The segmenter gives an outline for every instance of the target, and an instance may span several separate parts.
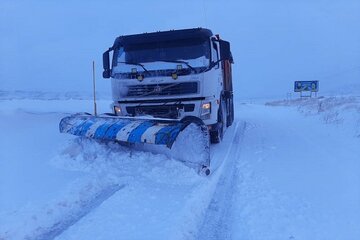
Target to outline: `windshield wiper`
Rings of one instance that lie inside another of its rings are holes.
[[[130,62],[123,62],[121,61],[116,63],[121,63],[129,65],[136,65],[142,67],[146,73],[147,72],[149,74],[150,74],[148,70],[144,67],[144,65],[140,63]]]
[[[177,63],[182,63],[186,65],[192,70],[195,72],[197,71],[188,63],[188,62],[180,60],[155,60],[158,61],[164,62]]]

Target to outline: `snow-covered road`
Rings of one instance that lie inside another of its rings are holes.
[[[86,101],[64,101],[2,100],[0,106],[1,125],[0,180],[0,239],[202,239],[360,239],[360,141],[357,136],[360,119],[358,98],[340,106],[313,112],[312,106],[328,106],[315,102],[272,103],[267,105],[240,103],[236,104],[236,122],[226,133],[223,143],[212,146],[212,161],[220,167],[209,177],[201,177],[192,169],[164,154],[153,152],[138,151],[113,144],[103,145],[88,141],[78,142],[74,136],[58,134],[58,122],[65,112],[90,111],[83,106],[92,106]],[[335,116],[337,121],[327,121]]]
[[[202,239],[360,239],[360,156],[359,139],[348,135],[342,125],[324,125],[317,117],[309,118],[305,117],[296,110],[286,107],[270,107],[258,105],[242,105],[242,119],[248,124],[240,147],[237,151],[234,172],[229,176],[224,177],[224,183],[219,182],[219,192],[229,189],[222,193],[227,195],[215,195],[208,211],[208,215],[201,233]]]

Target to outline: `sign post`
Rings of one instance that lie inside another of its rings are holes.
[[[95,61],[92,62],[93,78],[93,95],[94,111],[94,115],[97,116],[97,112],[96,99],[96,88],[95,81],[96,83],[95,74]]]
[[[295,81],[294,86],[294,92],[299,92],[301,98],[304,97],[312,97],[312,93],[315,93],[315,97],[317,97],[317,93],[319,90],[319,82],[318,80],[315,80],[311,81]],[[303,92],[308,93],[310,94],[308,95],[303,95]]]

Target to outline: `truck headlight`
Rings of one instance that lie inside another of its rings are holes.
[[[203,103],[201,107],[201,115],[202,117],[209,116],[211,112],[211,102],[206,102],[208,103]]]
[[[119,116],[121,115],[121,108],[118,106],[114,106],[114,113]]]

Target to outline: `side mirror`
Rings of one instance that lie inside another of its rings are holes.
[[[107,51],[103,53],[103,70],[104,68],[103,74],[103,78],[110,78],[111,74],[110,65],[110,54],[109,56],[110,49],[108,50]]]
[[[230,43],[226,41],[222,40],[219,41],[220,45],[220,59],[223,60],[229,60],[232,64],[233,62],[233,60],[232,55],[230,49]]]

